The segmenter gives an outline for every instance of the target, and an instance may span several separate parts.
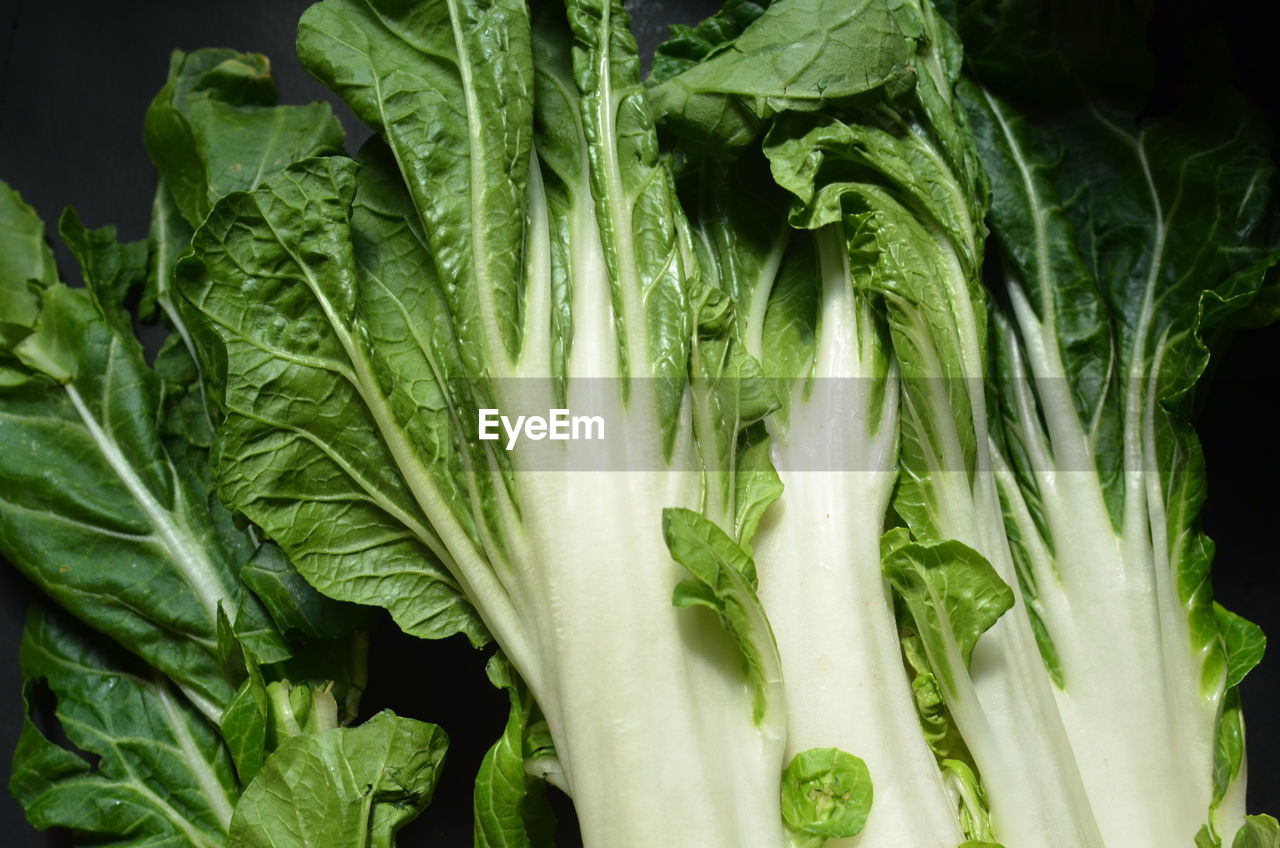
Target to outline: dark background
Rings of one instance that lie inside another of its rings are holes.
[[[270,55],[283,103],[332,97],[300,69],[293,56],[294,26],[308,0],[222,0],[196,3],[179,0],[0,0],[0,176],[17,189],[51,227],[65,204],[74,204],[88,227],[116,224],[124,241],[146,236],[154,177],[142,143],[141,128],[146,106],[164,80],[170,49],[221,45]],[[1219,358],[1201,422],[1211,490],[1203,524],[1218,544],[1215,578],[1217,600],[1274,634],[1280,634],[1280,585],[1275,567],[1280,460],[1274,416],[1280,384],[1280,330],[1246,332]],[[402,833],[401,845],[470,846],[470,784],[481,755],[503,728],[507,699],[484,681],[484,658],[459,639],[432,646],[404,636],[387,622],[373,637],[366,716],[384,707],[441,724],[453,738],[444,779],[429,811]],[[1275,87],[1271,28],[1262,2],[1219,5],[1189,1],[1158,3],[1150,41],[1160,60],[1160,95],[1167,102],[1188,84],[1195,57],[1214,37],[1226,37],[1232,60],[1217,68],[1273,117],[1280,113],[1280,88]],[[1269,656],[1242,685],[1249,732],[1249,810],[1280,814],[1280,658]],[[7,762],[21,727],[21,705],[17,653],[24,611],[31,591],[24,579],[0,562],[0,762]],[[665,35],[665,22],[693,22],[718,7],[714,0],[647,2],[628,2],[645,55]],[[20,848],[70,845],[64,838],[35,833],[7,793],[0,790],[0,844]],[[357,148],[368,132],[339,104],[351,151]],[[58,245],[58,258],[64,280],[80,278],[72,258]],[[561,804],[569,823],[561,828],[565,844],[573,844],[571,808]]]

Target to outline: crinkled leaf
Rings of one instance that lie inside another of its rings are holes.
[[[396,404],[383,379],[393,374],[366,342],[367,334],[382,337],[384,319],[407,347],[403,367],[431,386],[430,351],[413,331],[400,335],[424,300],[412,297],[413,280],[389,266],[357,265],[349,220],[357,185],[355,162],[335,158],[310,161],[270,179],[252,194],[235,194],[220,202],[194,238],[198,262],[186,262],[179,271],[184,292],[214,324],[225,346],[227,359],[226,419],[217,447],[222,497],[269,533],[308,581],[330,597],[387,606],[406,631],[435,638],[463,630],[477,644],[486,638],[476,617],[436,558],[443,549],[425,521],[404,474],[448,486],[456,459],[446,444],[436,447],[431,411]],[[381,246],[389,255],[423,254],[411,231],[383,229]],[[356,322],[358,304],[368,304],[364,322]]]
[[[396,832],[428,806],[443,762],[448,738],[434,725],[399,717],[385,710],[359,726],[290,737],[268,759],[244,793],[232,817],[228,848],[309,848],[316,845],[363,845],[372,848],[393,848]]]
[[[168,81],[149,105],[143,135],[159,176],[153,201],[147,290],[138,310],[146,320],[157,304],[198,367],[197,381],[189,387],[211,429],[221,419],[215,403],[225,381],[220,345],[202,316],[174,292],[173,276],[178,258],[189,248],[193,228],[203,220],[216,200],[232,191],[252,189],[268,176],[298,160],[343,151],[343,130],[327,103],[277,107],[275,84],[267,57],[224,49],[203,49],[188,53],[176,50],[171,57]]]
[[[793,757],[782,776],[781,811],[784,822],[793,834],[792,844],[798,848],[819,848],[827,839],[852,837],[861,831],[872,808],[873,794],[872,779],[863,761],[852,754],[833,748],[816,748],[800,752]]]
[[[462,359],[471,375],[487,374],[486,358],[500,359],[519,351],[526,185],[531,139],[532,82],[531,37],[527,10],[514,1],[449,3],[442,0],[413,4],[380,0],[326,0],[309,8],[299,23],[298,54],[303,65],[343,99],[357,115],[379,133],[398,162],[440,278],[450,283],[445,289],[457,331]],[[499,323],[496,328],[483,326],[487,317]]]
[[[954,687],[954,676],[966,674],[977,639],[1014,605],[1013,590],[1002,581],[985,558],[971,548],[955,541],[924,543],[906,541],[905,534],[898,531],[886,534],[884,564],[886,576],[896,592],[903,598],[923,642],[935,673],[944,684],[944,692]]]

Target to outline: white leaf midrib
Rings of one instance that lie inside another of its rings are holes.
[[[234,617],[236,610],[231,594],[219,579],[217,566],[205,555],[202,542],[175,518],[174,513],[159,502],[129,462],[121,448],[94,416],[74,384],[68,382],[63,388],[97,448],[143,512],[180,572],[196,594],[211,623],[216,623],[220,603],[230,617]]]

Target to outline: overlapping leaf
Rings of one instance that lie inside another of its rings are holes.
[[[57,826],[73,829],[100,844],[129,848],[222,848],[240,790],[230,761],[213,728],[161,675],[63,616],[37,607],[29,617],[21,651],[27,710],[9,788],[26,810],[28,819],[40,829]],[[56,719],[71,747],[60,745],[37,726],[35,713],[42,680],[56,700]]]

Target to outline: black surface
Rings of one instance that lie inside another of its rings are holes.
[[[141,126],[146,106],[163,81],[172,47],[226,46],[271,55],[283,103],[327,97],[326,91],[302,72],[293,58],[294,26],[306,3],[301,0],[220,0],[213,2],[64,0],[0,3],[0,172],[51,225],[65,204],[75,204],[88,227],[116,223],[124,240],[146,235],[154,176],[142,145]],[[1280,389],[1280,332],[1264,331],[1245,335],[1222,360],[1202,425],[1210,474],[1205,526],[1218,543],[1216,595],[1223,604],[1280,635],[1280,591],[1275,564],[1280,451],[1275,420]],[[442,724],[454,739],[444,780],[431,809],[402,835],[402,846],[470,846],[470,782],[481,754],[500,730],[505,716],[505,698],[484,682],[483,658],[458,639],[441,645],[423,644],[385,625],[374,637],[367,715],[384,706]],[[1272,655],[1243,685],[1249,728],[1251,810],[1280,813],[1280,659]],[[0,761],[6,762],[19,732],[21,709],[16,647],[30,587],[0,562]],[[1199,33],[1207,3],[1172,3],[1161,7],[1160,50],[1166,61],[1165,85],[1180,85],[1179,69]],[[1249,25],[1247,13],[1229,26],[1239,76],[1252,95],[1274,111],[1276,94],[1266,52],[1257,49],[1267,29]],[[692,20],[716,4],[673,2],[632,3],[642,46],[655,44],[665,31],[660,21]],[[13,799],[0,791],[0,846],[40,848],[70,843],[30,829]],[[341,110],[353,150],[367,133],[345,110]],[[58,247],[63,278],[79,279],[69,255]],[[566,827],[565,844],[572,844],[572,827]]]

